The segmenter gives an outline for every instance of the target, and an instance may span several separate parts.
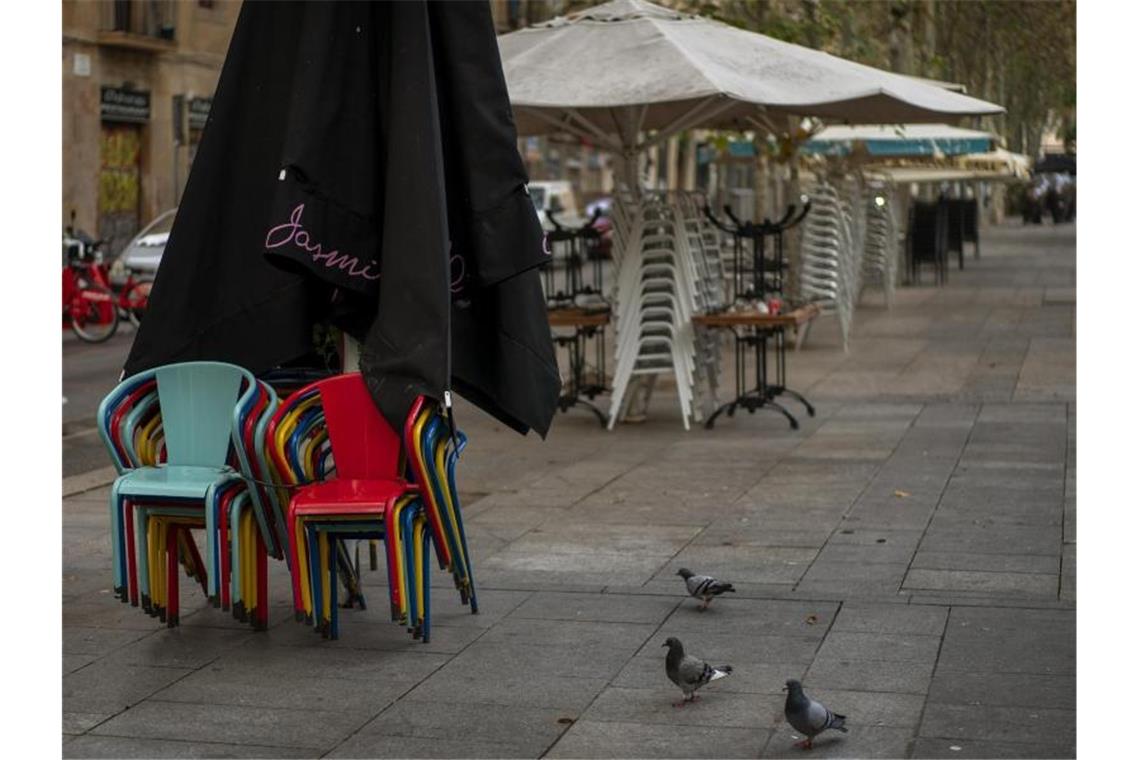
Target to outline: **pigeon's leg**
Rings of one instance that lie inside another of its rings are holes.
[[[702,604],[699,605],[697,609],[702,612],[708,609],[709,604],[709,600],[706,598],[702,598]]]
[[[672,703],[674,708],[683,708],[688,701],[688,695],[686,695],[681,702]]]
[[[804,750],[808,750],[812,748],[812,741],[811,737],[808,737],[803,740],[793,745]]]

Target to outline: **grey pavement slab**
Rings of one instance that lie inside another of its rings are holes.
[[[1076,758],[1075,744],[1070,742],[1056,744],[1018,743],[982,740],[919,738],[914,745],[912,757],[936,760],[955,758],[960,760],[973,759],[1006,759],[1023,758],[1027,760],[1042,760],[1054,758]]]
[[[657,689],[636,689],[611,687],[602,692],[581,717],[585,720],[604,722],[616,721],[630,723],[696,726],[708,726],[768,729],[774,727],[783,715],[783,695],[721,691],[720,685],[736,676],[735,672],[727,678],[719,680],[698,691],[698,699],[681,707],[674,707],[683,697],[680,690],[667,680]]]
[[[962,606],[952,609],[938,666],[940,670],[979,672],[1030,673],[1064,675],[1075,673],[1076,661],[1075,651],[1076,619],[1072,610],[1036,610],[1016,608],[968,607]]]
[[[954,738],[1044,744],[1076,743],[1076,711],[1038,707],[1017,707],[986,705],[954,705],[930,703],[924,713],[919,735],[927,737]]]
[[[512,618],[596,622],[659,624],[676,609],[679,603],[675,595],[633,597],[615,594],[602,595],[583,593],[565,593],[549,591],[541,591],[535,593],[510,613]]]
[[[77,672],[66,675],[63,680],[63,708],[65,712],[114,714],[122,711],[192,673],[189,669],[118,664],[103,660],[94,663]]]
[[[924,695],[929,691],[934,667],[934,662],[887,662],[879,660],[845,660],[828,657],[815,659],[805,678],[801,679],[807,689],[856,690]]]
[[[74,739],[63,746],[63,757],[68,758],[310,758],[314,756],[313,750],[293,747],[246,745],[220,742],[191,742],[172,740],[158,740],[88,734]]]
[[[1011,573],[980,571],[911,569],[907,574],[902,588],[909,590],[964,591],[1002,592],[1024,595],[1037,595],[1056,598],[1058,579],[1056,574]]]
[[[930,685],[929,698],[932,703],[1029,707],[1041,707],[1076,710],[1076,695],[1072,687],[1072,679],[1066,675],[1052,675],[1023,673],[965,672],[941,669],[936,674]]]
[[[577,758],[586,757],[609,758],[644,757],[677,758],[756,758],[770,736],[770,732],[758,729],[681,725],[668,725],[625,722],[582,720],[575,724],[545,756],[552,758]]]
[[[525,745],[499,744],[463,739],[447,739],[383,735],[371,736],[355,735],[324,757],[337,758],[529,758],[535,755],[533,749]]]
[[[830,634],[825,640],[818,655],[821,660],[907,662],[934,663],[939,654],[940,639],[939,636],[907,634],[859,633],[837,631]]]
[[[835,620],[832,630],[838,632],[901,634],[914,634],[936,636],[941,636],[945,628],[948,614],[948,608],[936,606],[862,604],[857,602],[844,604]]]
[[[153,739],[167,739],[192,742],[217,742],[302,748],[323,752],[331,749],[365,722],[359,715],[340,711],[322,711],[309,708],[299,710],[278,708],[199,704],[160,701],[151,699],[119,714],[92,730],[93,734]]]
[[[442,740],[449,743],[470,741],[477,747],[481,745],[505,745],[530,757],[537,757],[551,745],[577,716],[570,710],[519,706],[505,708],[501,705],[478,702],[430,702],[403,699],[359,729],[349,741],[337,747],[336,751],[339,756],[370,756],[374,749],[381,747],[392,737],[419,740]]]
[[[1058,560],[1055,556],[1043,555],[1008,554],[977,554],[965,552],[948,552],[920,551],[915,554],[910,569],[945,570],[963,570],[991,572],[1051,574],[1058,571]]]

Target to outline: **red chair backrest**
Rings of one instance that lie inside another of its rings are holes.
[[[399,463],[401,451],[400,437],[391,428],[376,407],[360,373],[356,372],[318,381],[306,387],[315,387],[319,390],[335,464],[337,478],[359,479],[399,478]]]

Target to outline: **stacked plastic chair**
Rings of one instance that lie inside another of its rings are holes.
[[[296,616],[330,639],[339,637],[338,584],[346,587],[345,607],[365,603],[358,584],[359,564],[351,561],[344,542],[366,540],[384,542],[392,619],[405,625],[417,639],[430,640],[430,550],[434,546],[440,565],[453,573],[463,601],[477,611],[472,573],[453,472],[465,439],[458,433],[453,441],[436,407],[419,399],[403,431],[403,449],[410,477],[401,477],[401,437],[390,429],[375,407],[359,373],[353,373],[319,381],[296,391],[281,404],[267,428],[267,444],[276,479],[290,496],[284,519]]]
[[[669,194],[682,224],[689,254],[696,266],[697,313],[703,314],[721,311],[727,306],[726,285],[728,280],[724,264],[719,232],[708,221],[703,211],[708,202],[703,193],[680,191]],[[695,396],[693,420],[699,422],[714,412],[719,404],[717,397],[720,369],[720,359],[726,335],[723,331],[697,330],[695,334]]]
[[[624,407],[626,392],[634,375],[672,374],[675,379],[683,423],[687,430],[692,416],[695,357],[694,332],[690,320],[697,307],[695,265],[689,253],[683,228],[673,211],[659,196],[641,198],[637,212],[629,215],[636,222],[623,238],[628,246],[620,255],[615,313],[616,321],[616,358],[608,428],[612,429]]]
[[[799,287],[799,301],[819,304],[824,314],[836,315],[839,324],[844,348],[846,352],[859,286],[861,252],[855,248],[852,229],[853,221],[834,187],[826,183],[819,183],[810,190],[812,208],[803,225],[797,282]]]
[[[245,570],[240,583],[245,618],[260,628],[267,624],[266,549],[261,502],[252,500],[243,472],[256,429],[271,411],[275,400],[271,389],[237,366],[213,362],[194,362],[167,366],[135,375],[119,384],[101,403],[98,415],[99,431],[119,474],[110,491],[114,588],[118,597],[175,627],[179,621],[179,564],[200,583],[208,597],[217,600],[216,591],[230,580],[228,569],[231,564]],[[190,530],[206,529],[207,541],[205,558],[199,552]]]
[[[617,337],[614,380],[608,424],[610,430],[624,411],[631,379],[636,375],[672,375],[676,383],[683,424],[687,430],[691,420],[701,420],[704,407],[715,401],[719,368],[720,336],[692,330],[691,316],[724,308],[725,279],[719,237],[708,226],[702,212],[706,201],[697,193],[675,191],[666,193],[647,193],[636,199],[630,194],[617,194],[613,205],[614,237],[613,256],[617,270],[613,295]]]
[[[872,183],[866,202],[866,226],[863,249],[860,299],[864,289],[869,285],[874,284],[881,288],[887,309],[893,308],[898,262],[898,231],[889,186],[883,183]]]

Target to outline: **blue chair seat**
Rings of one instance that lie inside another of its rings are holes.
[[[219,467],[184,465],[169,465],[158,467],[145,467],[132,470],[121,477],[116,489],[120,496],[143,496],[191,499],[204,499],[210,487],[240,477],[237,473],[227,467]]]

